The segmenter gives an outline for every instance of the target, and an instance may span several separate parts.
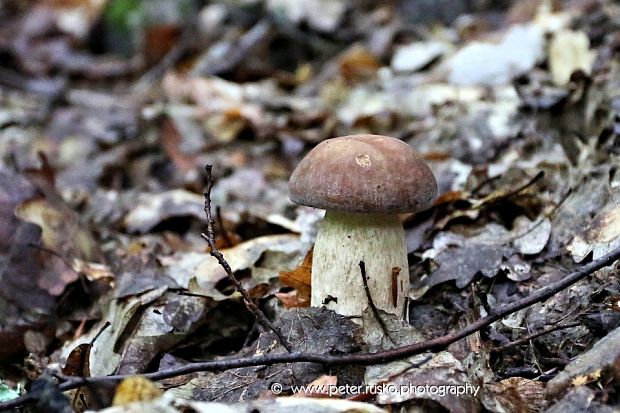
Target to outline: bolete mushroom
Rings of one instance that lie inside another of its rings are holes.
[[[429,208],[437,197],[437,185],[435,177],[426,163],[409,145],[395,138],[376,135],[353,135],[325,140],[310,151],[293,172],[289,184],[290,198],[294,203],[327,210],[324,219],[320,225],[313,253],[311,306],[324,306],[346,316],[360,316],[369,305],[359,265],[364,260],[369,291],[376,307],[390,313],[403,315],[410,284],[405,235],[399,213],[415,212]]]

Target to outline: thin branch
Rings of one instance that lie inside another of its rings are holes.
[[[365,293],[368,301],[369,306],[371,309],[375,318],[379,324],[381,329],[388,338],[394,347],[396,344],[390,335],[384,321],[381,317],[376,307],[368,286],[366,269],[364,261],[360,261],[359,264],[361,275]]]
[[[570,322],[572,323],[560,324],[542,330],[538,332],[527,335],[521,338],[501,346],[494,347],[489,351],[496,352],[500,352],[512,348],[549,333],[560,330],[579,326],[582,323],[576,322]]]
[[[143,376],[152,380],[159,380],[204,371],[219,371],[243,367],[264,366],[287,363],[312,362],[327,365],[342,365],[346,364],[367,365],[377,364],[405,358],[430,351],[439,351],[453,343],[476,332],[498,320],[508,315],[534,304],[545,300],[583,279],[594,272],[610,265],[620,258],[620,246],[602,257],[582,266],[559,281],[513,303],[501,307],[466,327],[453,333],[394,349],[371,353],[336,355],[297,352],[285,354],[271,354],[259,356],[238,358],[230,358],[194,363],[163,371],[144,374]],[[64,391],[80,387],[85,385],[109,382],[117,382],[131,376],[127,375],[74,378],[70,379],[58,386],[59,390]],[[36,399],[28,393],[20,397],[0,404],[0,411],[4,411],[21,406]]]
[[[201,234],[208,244],[211,250],[210,254],[215,257],[220,265],[225,271],[229,279],[234,285],[237,291],[242,295],[245,304],[248,309],[256,318],[259,323],[264,327],[270,330],[275,334],[278,341],[288,352],[292,352],[292,347],[277,328],[270,322],[263,312],[259,309],[243,286],[236,278],[230,266],[220,251],[216,247],[213,227],[215,223],[211,210],[211,201],[210,196],[214,181],[212,174],[212,165],[205,165],[207,183],[206,185],[204,209],[207,219],[207,234]]]

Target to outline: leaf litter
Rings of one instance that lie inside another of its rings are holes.
[[[273,336],[256,326],[223,270],[200,237],[207,221],[203,210],[204,164],[215,164],[216,241],[234,274],[272,321],[285,330],[297,349],[339,354],[386,349],[443,335],[560,279],[574,269],[620,246],[618,195],[620,7],[612,1],[481,3],[447,2],[258,1],[226,2],[160,1],[155,9],[144,2],[92,1],[25,3],[10,0],[0,8],[0,49],[4,58],[0,68],[0,319],[0,394],[13,394],[44,371],[54,373],[74,362],[80,375],[139,374],[218,357],[278,353]],[[537,304],[521,310],[436,353],[369,367],[332,368],[308,362],[189,375],[165,381],[164,396],[109,408],[115,388],[98,385],[70,395],[70,404],[56,391],[57,406],[46,411],[130,411],[233,410],[378,411],[398,409],[507,412],[580,410],[592,405],[601,410],[617,408],[618,381],[614,369],[620,291],[617,263]],[[309,308],[311,251],[322,212],[290,203],[286,180],[301,157],[323,139],[355,133],[377,133],[399,137],[420,152],[438,177],[440,198],[429,211],[404,217],[412,285],[407,322],[382,314],[390,337],[363,337],[355,323],[322,309]],[[287,399],[270,391],[272,382],[284,383],[287,396],[295,384],[468,384],[481,387],[476,395],[429,396],[390,394],[322,398],[324,391]],[[42,377],[33,388],[53,391],[53,384]],[[539,336],[534,333],[562,324],[570,325]],[[517,346],[507,344],[535,335]],[[34,364],[29,376],[19,372]]]

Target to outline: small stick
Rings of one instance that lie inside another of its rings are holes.
[[[546,334],[559,330],[575,327],[582,325],[578,322],[570,322],[572,323],[560,324],[556,325],[538,332],[527,335],[521,338],[511,342],[504,345],[491,348],[491,352],[500,352],[510,348],[515,347],[522,344]]]
[[[206,240],[211,250],[210,254],[217,259],[219,264],[225,271],[229,279],[234,285],[237,291],[242,295],[245,304],[248,309],[256,318],[261,325],[274,333],[279,343],[290,353],[293,349],[282,334],[267,318],[263,312],[259,309],[241,283],[236,279],[230,266],[220,251],[216,247],[213,227],[215,223],[211,211],[211,201],[210,196],[214,181],[212,175],[212,165],[206,165],[205,169],[207,176],[206,190],[204,194],[205,202],[204,209],[207,219],[207,233],[201,233],[202,238]]]
[[[388,330],[375,305],[373,300],[368,286],[367,277],[365,266],[365,263],[362,259],[359,263],[360,270],[364,288],[367,299],[374,316],[381,328],[384,333],[388,338],[392,344],[392,345],[396,346],[396,344],[390,335]]]

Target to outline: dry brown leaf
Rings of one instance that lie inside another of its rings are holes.
[[[279,278],[282,285],[294,288],[298,291],[295,297],[295,301],[300,304],[306,304],[299,307],[305,307],[309,305],[311,294],[311,281],[312,259],[312,248],[306,255],[303,261],[297,268],[292,271],[281,271]],[[289,305],[293,304],[292,300],[287,300]],[[281,296],[285,299],[290,298],[290,296]]]
[[[310,298],[306,297],[300,298],[298,290],[292,290],[285,293],[275,293],[274,295],[281,301],[285,308],[289,309],[293,308],[308,307],[310,306]]]
[[[180,147],[182,142],[182,138],[178,130],[173,121],[169,119],[162,120],[160,138],[160,142],[163,149],[167,155],[179,171],[186,173],[194,169],[196,165],[195,160],[195,156],[183,152]]]
[[[358,82],[372,77],[381,66],[380,62],[370,53],[370,51],[360,46],[354,46],[343,55],[340,60],[340,73],[347,82]]]

